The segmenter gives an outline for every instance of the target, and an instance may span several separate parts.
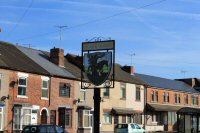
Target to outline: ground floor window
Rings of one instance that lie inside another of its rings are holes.
[[[131,119],[132,119],[131,115],[127,115],[127,123],[131,123]]]
[[[59,119],[59,126],[62,126],[63,128],[72,127],[72,109],[60,108],[59,111],[59,117],[58,115]]]
[[[3,129],[3,107],[0,107],[0,131],[4,130]]]
[[[117,116],[116,114],[114,117],[114,124],[118,124],[119,118],[118,114]]]
[[[50,113],[50,124],[56,125],[56,110],[51,110]]]
[[[142,114],[135,114],[133,117],[133,122],[138,124],[142,124]]]
[[[176,112],[168,112],[168,123],[169,125],[173,125],[176,124],[177,120],[177,117]]]
[[[126,115],[122,115],[122,123],[126,123]]]
[[[15,107],[14,109],[14,113],[13,128],[15,130],[22,130],[26,125],[30,125],[31,123],[31,109],[29,108],[25,108]]]
[[[92,127],[93,119],[92,111],[88,110],[84,110],[80,109],[78,113],[78,126],[81,127],[85,128],[90,127]]]
[[[103,117],[104,115],[104,124],[112,124],[112,117],[110,113],[108,112],[104,112]]]

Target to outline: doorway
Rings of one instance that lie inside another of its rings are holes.
[[[44,108],[41,113],[41,124],[47,124],[47,112]]]

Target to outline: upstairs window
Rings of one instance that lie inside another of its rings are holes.
[[[27,94],[27,78],[25,77],[19,77],[18,84],[18,95],[22,96],[26,96]]]
[[[140,94],[141,96],[140,88],[138,87],[136,87],[136,101],[140,101],[141,99]]]
[[[154,97],[155,97],[154,91],[152,91],[151,94],[151,101],[154,101]]]
[[[175,103],[180,104],[180,99],[181,101],[180,97],[180,94],[175,94]]]
[[[163,102],[168,103],[169,103],[169,93],[165,92],[163,94]]]
[[[80,98],[79,96],[80,102],[81,102],[85,101],[86,95],[86,90],[84,89],[80,89]]]
[[[177,102],[177,95],[176,93],[174,97],[176,97],[174,99],[176,104]]]
[[[110,88],[108,87],[106,87],[104,93],[104,97],[109,97],[110,95]]]
[[[121,84],[121,91],[122,99],[125,99],[126,97],[126,86],[123,82],[123,84]]]
[[[155,94],[156,96],[156,100],[154,101],[158,102],[158,91],[154,92],[157,94]]]
[[[48,96],[48,80],[43,80],[42,83],[42,98],[46,98],[47,100]]]
[[[186,95],[188,94],[184,95],[184,103],[187,104],[188,104],[188,95]]]
[[[62,83],[60,83],[60,96],[66,97],[70,97],[70,86],[71,88],[70,84]]]
[[[198,96],[194,96],[193,94],[192,99],[193,106],[194,105],[198,105]]]

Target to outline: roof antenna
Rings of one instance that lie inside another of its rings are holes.
[[[187,72],[188,71],[182,70],[181,71],[181,72],[184,76],[185,79],[185,76]]]
[[[59,26],[54,26],[58,28],[59,28],[60,36],[60,50],[62,47],[62,29],[67,28],[67,26],[65,25],[61,25]]]
[[[133,56],[137,55],[134,53],[132,53],[128,55],[132,56],[131,57],[131,66],[133,66]]]

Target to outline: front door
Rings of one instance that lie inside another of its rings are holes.
[[[37,110],[32,110],[31,119],[31,124],[37,124],[38,116]]]
[[[47,124],[47,111],[46,110],[42,110],[41,115],[41,124]]]

